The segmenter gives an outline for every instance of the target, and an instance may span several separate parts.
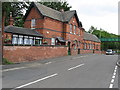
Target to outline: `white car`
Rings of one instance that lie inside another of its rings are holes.
[[[106,55],[113,55],[114,54],[112,49],[108,49],[106,52]]]

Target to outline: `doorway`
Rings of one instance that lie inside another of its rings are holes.
[[[70,42],[68,42],[68,55],[71,55],[71,51]]]

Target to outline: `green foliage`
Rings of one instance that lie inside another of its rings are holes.
[[[91,26],[88,32],[88,33],[92,33],[95,29],[96,30],[98,29],[93,26]]]
[[[14,22],[15,26],[23,26],[23,19],[22,21],[23,17],[23,13],[25,9],[26,10],[28,8],[29,4],[25,2],[3,2],[2,5],[2,13],[3,15],[1,16],[5,16],[5,26],[9,25],[10,12],[12,12],[12,15],[14,19]],[[19,19],[17,18],[20,17]]]
[[[23,15],[24,11],[26,11],[31,3],[32,2],[3,2],[2,5],[2,13],[3,15],[1,16],[5,16],[5,26],[9,25],[9,21],[10,13],[11,11],[14,19],[14,25],[19,27],[23,27],[24,22],[23,19],[24,13]],[[42,4],[49,7],[54,9],[60,11],[60,9],[64,9],[64,11],[66,11],[70,10],[71,6],[69,6],[69,5],[65,0],[64,2],[60,0],[57,0],[60,2],[39,2]]]
[[[59,11],[62,9],[64,9],[64,11],[69,11],[71,7],[72,6],[68,6],[70,5],[65,1],[64,2],[60,0],[57,1],[59,2],[39,2],[42,4],[46,6],[56,10]]]
[[[90,33],[92,29],[92,34],[96,35],[98,38],[116,38],[120,37],[120,35],[116,35],[108,32],[102,29],[98,30],[98,29],[92,26],[91,26],[88,32]],[[120,47],[120,43],[118,42],[101,42],[101,48],[102,50],[113,49],[117,49],[115,50],[120,49],[119,45]]]
[[[8,42],[12,40],[10,39],[5,39],[4,42]]]
[[[14,63],[9,61],[5,58],[2,59],[2,64],[14,64]]]

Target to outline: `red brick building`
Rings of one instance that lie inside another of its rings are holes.
[[[64,10],[58,11],[55,10],[38,3],[32,3],[26,13],[24,19],[24,28],[17,27],[13,26],[8,26],[5,28],[5,32],[10,34],[11,36],[11,42],[13,45],[15,44],[19,45],[24,44],[33,46],[34,45],[50,45],[54,46],[59,45],[63,46],[64,45],[68,46],[68,54],[74,55],[78,54],[89,53],[100,53],[100,45],[101,45],[100,41],[96,36],[85,32],[84,27],[83,29],[82,24],[77,15],[77,14],[76,10],[69,11],[65,11],[64,13]],[[4,37],[7,37],[7,33],[6,36]]]

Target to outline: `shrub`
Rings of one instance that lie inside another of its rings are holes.
[[[14,63],[9,61],[5,58],[2,59],[2,64],[14,64]]]

